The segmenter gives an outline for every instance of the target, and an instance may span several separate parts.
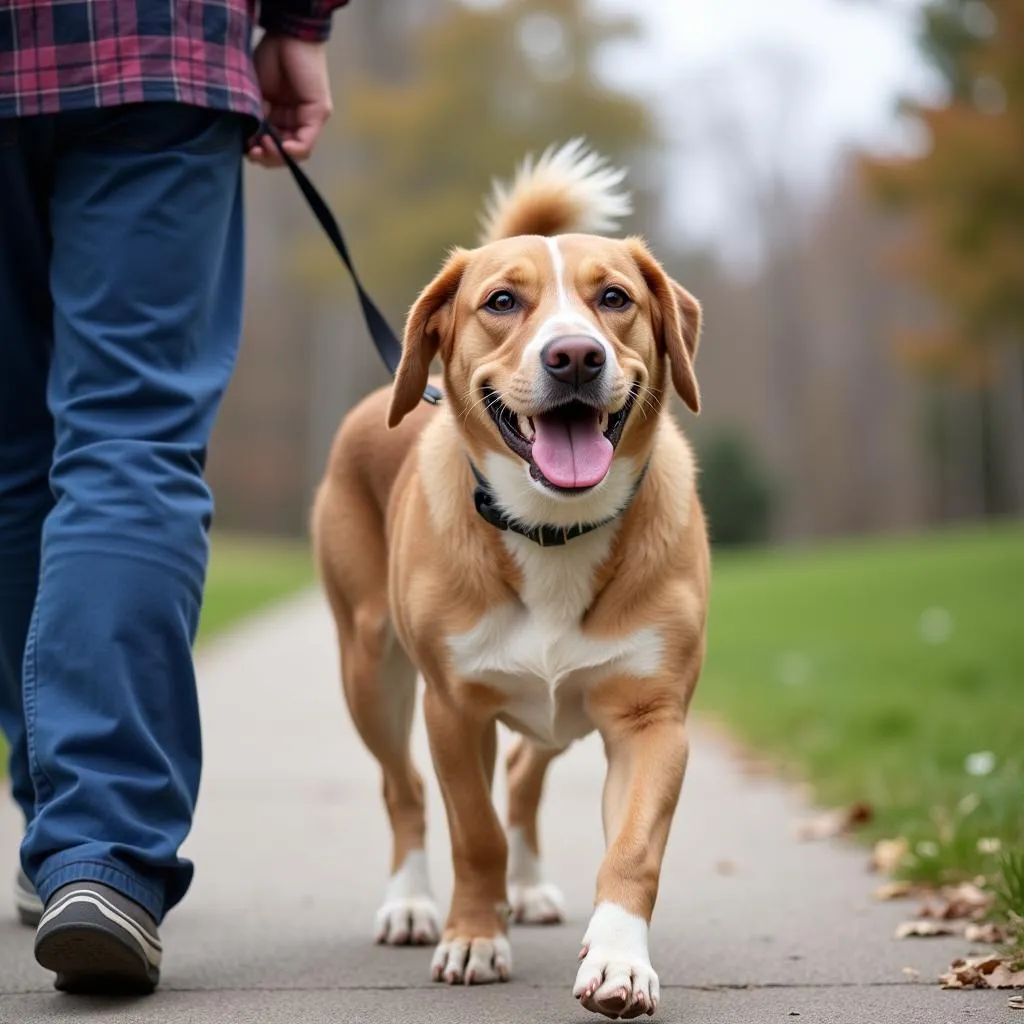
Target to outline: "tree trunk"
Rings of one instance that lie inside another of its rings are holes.
[[[1001,361],[999,377],[994,390],[997,436],[1003,489],[1007,511],[1019,514],[1024,512],[1024,344],[1010,342],[1005,345],[1000,353]]]

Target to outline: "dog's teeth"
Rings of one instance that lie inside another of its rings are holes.
[[[609,425],[610,417],[608,412],[606,411],[601,413],[599,420],[599,427],[602,432],[606,432]]]
[[[520,415],[517,418],[518,427],[520,434],[528,440],[532,440],[534,436],[534,432],[532,420],[528,417]]]

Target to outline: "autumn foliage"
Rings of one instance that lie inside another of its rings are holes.
[[[939,314],[932,323],[899,333],[899,349],[914,365],[936,371],[969,385],[987,383],[995,369],[993,347],[1007,340],[1024,344],[1024,5],[1018,0],[990,0],[985,4],[963,0],[939,0],[927,8],[925,47],[947,81],[948,97],[933,106],[907,106],[927,132],[927,150],[919,157],[895,159],[865,159],[864,168],[871,187],[881,199],[909,214],[908,229],[893,252],[894,269],[933,296]]]

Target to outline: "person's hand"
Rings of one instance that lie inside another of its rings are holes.
[[[303,160],[309,156],[323,126],[333,112],[325,45],[282,35],[267,33],[257,46],[253,58],[258,82],[263,96],[264,115],[282,138],[286,152],[296,160]],[[266,167],[281,167],[283,161],[273,141],[265,136],[249,148],[247,156],[252,161]]]

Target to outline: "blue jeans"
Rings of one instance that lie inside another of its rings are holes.
[[[194,867],[177,852],[190,828],[200,780],[201,740],[192,653],[205,579],[212,501],[203,473],[209,434],[235,362],[241,327],[244,246],[241,175],[245,122],[233,115],[171,104],[141,105],[0,122],[0,725],[9,743],[11,790],[27,821],[21,862],[44,901],[60,886],[79,879],[103,882],[144,906],[158,921],[186,893]]]

